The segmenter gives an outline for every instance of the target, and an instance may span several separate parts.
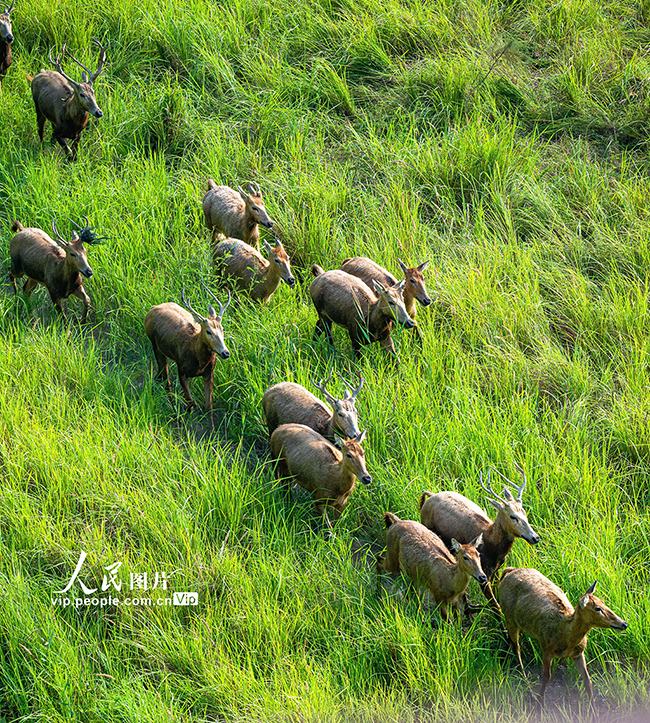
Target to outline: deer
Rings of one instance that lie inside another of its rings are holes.
[[[340,518],[355,487],[357,477],[365,485],[371,484],[372,479],[366,468],[365,453],[362,447],[366,432],[362,432],[349,441],[335,435],[337,447],[312,428],[305,425],[292,423],[278,426],[271,435],[270,442],[273,455],[278,460],[276,471],[280,478],[289,480],[287,488],[290,495],[292,477],[298,485],[311,492],[315,505],[316,512],[320,514],[326,527],[331,531],[332,525],[328,515],[328,508],[332,511],[336,521]]]
[[[72,295],[80,299],[84,305],[81,322],[86,323],[90,304],[90,300],[83,286],[82,277],[89,279],[93,276],[93,271],[88,262],[85,244],[98,244],[100,240],[89,226],[88,217],[83,217],[87,225],[83,229],[72,221],[80,230],[79,234],[73,231],[72,241],[68,242],[58,231],[55,218],[52,222],[53,238],[39,228],[23,227],[19,221],[14,221],[11,228],[14,235],[10,241],[10,276],[16,295],[18,291],[16,280],[24,276],[28,277],[23,286],[23,293],[28,296],[39,283],[45,286],[58,313],[65,318],[62,301]]]
[[[224,306],[208,287],[203,284],[206,290],[219,305],[219,313],[210,303],[207,317],[200,314],[192,308],[190,299],[186,299],[184,288],[180,296],[185,309],[173,302],[164,303],[153,307],[146,314],[144,324],[146,333],[151,343],[158,366],[156,378],[162,379],[171,397],[172,389],[169,377],[168,358],[176,362],[180,384],[186,400],[188,412],[196,406],[189,388],[189,378],[203,376],[205,412],[210,414],[210,423],[213,428],[212,396],[213,388],[213,375],[217,357],[225,360],[230,357],[230,353],[224,341],[222,318],[231,301],[230,291],[227,302]]]
[[[365,381],[361,378],[356,390],[342,376],[337,374],[347,388],[343,399],[338,399],[330,394],[326,388],[332,377],[333,369],[326,381],[321,380],[317,382],[312,378],[313,385],[321,392],[334,411],[300,384],[289,382],[281,382],[272,386],[265,391],[262,400],[262,404],[270,436],[279,425],[290,423],[303,424],[312,428],[332,443],[336,434],[348,439],[356,438],[359,434],[356,404],[356,399]]]
[[[56,71],[42,69],[31,81],[31,89],[36,111],[39,137],[42,143],[44,138],[44,128],[46,120],[51,123],[53,130],[53,137],[63,149],[67,158],[73,161],[77,159],[77,148],[82,132],[89,122],[89,114],[99,119],[104,115],[96,102],[93,84],[104,68],[108,46],[102,46],[98,39],[93,39],[100,47],[97,70],[93,73],[81,63],[67,50],[65,43],[56,59],[52,59],[52,48],[49,52],[49,59]],[[62,59],[66,55],[83,69],[81,83],[77,82],[65,73],[61,66]],[[72,148],[66,143],[66,138],[72,140]]]
[[[12,45],[14,38],[12,31],[12,22],[10,16],[15,4],[15,0],[12,0],[11,5],[4,5],[5,10],[0,15],[0,85],[12,63]]]
[[[467,544],[463,544],[452,538],[450,553],[439,536],[417,521],[402,520],[389,511],[384,514],[384,522],[387,530],[386,539],[386,556],[377,555],[377,575],[382,571],[393,573],[403,572],[418,586],[423,585],[431,594],[445,622],[450,620],[449,610],[459,612],[460,600],[472,577],[481,584],[485,584],[487,578],[481,566],[478,550],[482,540],[481,534]]]
[[[521,668],[525,675],[519,644],[519,635],[523,632],[538,640],[542,649],[543,669],[542,681],[539,697],[540,708],[544,705],[545,690],[551,677],[551,665],[554,658],[571,658],[581,676],[590,699],[593,699],[593,687],[588,672],[584,653],[587,643],[587,634],[593,627],[623,631],[629,626],[598,598],[593,595],[596,585],[596,581],[589,587],[574,609],[564,592],[550,580],[535,569],[529,568],[521,569],[509,567],[504,570],[498,587],[499,599],[503,613],[508,637]]]
[[[239,185],[236,191],[228,186],[217,186],[211,177],[207,182],[207,187],[202,203],[203,211],[207,228],[212,231],[212,243],[214,244],[219,234],[227,237],[239,239],[255,248],[259,248],[259,224],[268,229],[272,229],[274,223],[267,214],[259,185],[253,181],[248,184],[249,195]]]
[[[403,298],[404,280],[387,288],[381,281],[373,280],[374,293],[360,278],[340,270],[325,271],[315,263],[311,268],[312,274],[316,277],[309,287],[309,292],[319,317],[313,335],[314,342],[325,332],[329,343],[333,345],[332,328],[333,322],[347,329],[355,356],[359,357],[362,345],[378,341],[383,349],[390,354],[399,367],[399,361],[391,335],[392,323],[395,322],[410,330],[415,325],[405,308]]]
[[[492,608],[498,612],[499,607],[490,584],[512,547],[516,538],[522,538],[531,545],[537,545],[540,538],[529,524],[527,516],[522,504],[522,496],[527,483],[524,470],[518,467],[523,477],[523,484],[516,488],[516,498],[505,485],[502,496],[497,495],[493,490],[490,482],[491,468],[488,472],[487,488],[483,484],[481,473],[480,486],[492,497],[487,500],[498,511],[496,518],[493,522],[480,507],[462,495],[452,491],[445,491],[435,494],[425,490],[420,497],[420,519],[425,526],[440,536],[446,545],[450,545],[452,537],[465,544],[482,532],[483,537],[480,549],[481,565],[488,579],[481,586],[482,591]],[[509,484],[515,487],[513,483],[496,470],[495,471]]]
[[[398,263],[404,275],[405,283],[403,293],[404,305],[408,314],[414,322],[413,330],[420,340],[421,336],[416,320],[417,308],[415,303],[416,299],[424,307],[429,306],[432,302],[427,292],[423,272],[430,262],[428,260],[415,267],[407,267],[402,260],[398,258]],[[386,288],[397,285],[397,279],[384,268],[369,258],[365,257],[352,257],[344,260],[340,266],[341,270],[360,278],[369,288],[373,289],[373,280],[380,281]]]
[[[228,238],[218,243],[213,249],[213,260],[218,272],[222,277],[226,277],[232,280],[237,288],[249,292],[252,299],[266,304],[271,296],[277,289],[282,280],[293,290],[296,281],[291,271],[290,260],[280,240],[276,236],[274,248],[264,240],[264,247],[270,259],[265,259],[255,248],[238,239]]]

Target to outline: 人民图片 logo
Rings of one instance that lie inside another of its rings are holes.
[[[88,585],[79,577],[88,553],[82,550],[76,566],[67,584],[63,589],[53,591],[58,597],[51,597],[52,605],[62,607],[103,607],[124,605],[131,606],[175,606],[198,605],[198,592],[173,592],[171,597],[164,593],[168,588],[169,578],[166,572],[156,571],[151,573],[138,571],[129,573],[128,581],[121,578],[119,572],[122,562],[115,562],[104,567],[105,572],[100,584],[94,588]],[[84,597],[74,595],[73,587],[77,584]],[[150,592],[150,596],[144,596],[139,593]],[[131,594],[125,595],[126,590]]]

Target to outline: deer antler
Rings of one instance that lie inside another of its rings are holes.
[[[331,379],[334,372],[333,367],[326,381],[324,382],[321,380],[317,383],[313,377],[311,377],[312,384],[326,397],[327,401],[333,404],[337,401],[330,393],[326,391],[326,387]]]
[[[99,58],[98,62],[98,66],[95,73],[91,74],[90,83],[92,84],[94,81],[102,71],[106,60],[107,51],[110,43],[108,40],[106,46],[103,46],[97,38],[93,38],[93,41],[99,46],[100,50]]]
[[[194,316],[202,321],[202,322],[207,323],[207,319],[193,309],[191,305],[189,300],[186,299],[185,294],[184,287],[181,293],[182,301],[185,306]]]
[[[78,86],[79,84],[64,72],[61,66],[61,61],[63,57],[66,53],[66,45],[64,42],[61,52],[57,55],[56,59],[52,59],[52,47],[49,52],[48,55],[50,62],[54,67],[57,72],[73,85]]]
[[[229,289],[228,292],[228,300],[226,304],[222,305],[220,301],[216,296],[202,280],[202,284],[206,290],[215,300],[220,305],[220,310],[217,316],[220,318],[224,315],[223,314],[230,304],[231,300],[231,294]]]
[[[522,495],[527,483],[526,475],[524,470],[515,462],[515,466],[518,471],[523,477],[523,484],[519,487],[497,470],[494,470],[504,480],[510,485],[517,490],[517,495],[516,500],[520,502],[522,498]]]
[[[364,378],[359,374],[359,384],[356,389],[346,381],[346,380],[340,373],[336,372],[337,376],[340,378],[343,383],[351,392],[346,392],[346,395],[349,395],[352,400],[355,400],[362,387],[364,383]]]
[[[53,218],[52,223],[52,229],[55,236],[64,246],[68,246],[70,244],[69,243],[58,231],[55,218]]]
[[[495,492],[492,488],[490,480],[491,476],[491,472],[493,468],[489,467],[488,472],[487,487],[483,485],[482,476],[482,471],[480,474],[480,485],[484,491],[491,495],[504,504],[507,504],[507,500],[506,500]]]

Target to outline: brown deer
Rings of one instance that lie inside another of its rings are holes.
[[[387,551],[385,557],[377,556],[377,572],[384,571],[394,573],[402,571],[417,585],[424,585],[429,591],[440,609],[443,620],[448,621],[450,609],[459,611],[459,600],[473,576],[481,584],[485,584],[487,579],[481,565],[477,548],[481,543],[481,533],[468,544],[461,544],[452,538],[451,546],[453,555],[449,552],[440,538],[419,522],[400,520],[394,513],[386,512],[384,518],[385,525],[387,529],[386,541]]]
[[[12,63],[12,45],[14,38],[12,31],[12,24],[10,15],[15,5],[15,0],[13,0],[10,6],[4,5],[5,10],[0,15],[0,83],[4,78],[8,70]]]
[[[494,497],[487,500],[498,510],[496,518],[493,522],[480,507],[465,497],[455,492],[446,491],[435,494],[427,491],[423,492],[420,499],[420,518],[423,524],[440,536],[448,546],[454,537],[465,544],[482,532],[483,540],[480,548],[481,564],[488,579],[481,587],[485,596],[496,611],[499,607],[490,584],[496,573],[503,563],[517,537],[524,538],[530,545],[536,545],[539,541],[539,537],[531,527],[521,501],[523,492],[526,486],[526,479],[524,471],[520,469],[524,479],[523,484],[517,488],[517,498],[513,497],[508,488],[504,486],[503,497],[498,496],[492,489],[490,482],[491,469],[488,473],[487,488],[480,482],[483,489]],[[503,479],[514,487],[513,483],[497,472]]]
[[[212,231],[212,242],[215,242],[219,234],[232,238],[241,239],[244,243],[259,247],[259,224],[268,229],[273,228],[273,222],[267,214],[262,197],[262,193],[257,183],[252,182],[248,184],[249,195],[239,185],[236,190],[226,186],[217,186],[213,179],[208,179],[206,192],[202,202],[203,211],[207,228]]]
[[[341,377],[340,378],[348,388],[343,399],[337,399],[327,391],[326,387],[332,377],[333,369],[327,380],[319,383],[312,379],[312,383],[319,389],[333,408],[333,412],[319,399],[298,383],[282,382],[274,385],[265,391],[262,400],[262,404],[270,436],[279,425],[290,423],[302,424],[312,428],[329,441],[333,441],[336,433],[351,440],[359,435],[357,412],[355,402],[364,381],[362,377],[356,390]]]
[[[185,309],[174,303],[164,303],[151,308],[145,318],[145,331],[151,343],[158,365],[157,378],[162,378],[171,397],[171,383],[169,378],[168,357],[177,363],[179,380],[188,406],[188,411],[196,406],[189,388],[189,378],[203,376],[205,411],[210,414],[210,422],[213,426],[212,402],[213,374],[217,356],[224,360],[230,358],[230,353],[225,344],[222,318],[231,301],[229,291],[227,304],[223,305],[204,283],[203,286],[216,301],[220,308],[218,314],[210,303],[208,310],[208,317],[204,317],[193,309],[183,290],[181,296]]]
[[[316,277],[310,286],[309,291],[319,317],[313,335],[314,341],[325,331],[329,342],[333,343],[331,328],[333,322],[347,329],[355,355],[358,357],[362,345],[378,341],[383,349],[389,352],[398,364],[397,355],[390,332],[394,321],[408,329],[413,328],[414,323],[406,311],[402,294],[405,282],[401,281],[395,285],[387,288],[379,281],[373,280],[374,292],[359,278],[340,270],[325,271],[315,263],[310,269]]]
[[[347,440],[336,437],[339,449],[310,427],[300,424],[286,424],[278,426],[271,436],[270,443],[273,454],[278,460],[277,472],[280,478],[294,478],[298,485],[311,492],[315,503],[317,513],[321,514],[328,529],[332,527],[327,512],[328,507],[332,509],[336,520],[340,517],[355,486],[357,476],[366,485],[371,483],[372,479],[366,470],[365,453],[361,445],[365,437],[365,430],[353,439]]]
[[[277,289],[282,280],[292,289],[295,285],[295,279],[291,272],[290,259],[280,241],[276,236],[276,246],[272,247],[264,240],[264,248],[270,257],[267,261],[255,248],[238,239],[229,238],[217,244],[213,249],[213,259],[218,273],[224,277],[231,279],[237,288],[248,291],[252,299],[266,304],[270,297]]]
[[[86,322],[90,304],[90,300],[82,284],[82,277],[92,278],[93,272],[87,261],[87,254],[84,244],[100,243],[89,225],[87,217],[84,217],[87,226],[78,234],[73,231],[71,243],[67,241],[59,234],[55,220],[51,221],[55,240],[39,228],[24,228],[19,221],[13,221],[12,230],[16,235],[10,240],[10,275],[16,294],[17,288],[16,279],[27,276],[22,292],[29,296],[38,283],[46,287],[58,313],[65,317],[61,302],[73,294],[85,304],[81,322]]]
[[[553,658],[571,658],[582,678],[589,697],[593,699],[593,688],[588,672],[584,653],[587,643],[587,634],[593,627],[625,631],[629,625],[593,595],[596,582],[591,585],[574,609],[563,591],[536,569],[519,569],[510,567],[505,569],[498,586],[499,599],[505,620],[508,636],[522,670],[525,674],[519,644],[519,636],[522,631],[538,640],[542,648],[543,672],[539,703],[543,707],[545,691],[551,676],[551,666]]]
[[[432,301],[427,292],[423,272],[430,262],[426,261],[416,267],[409,268],[399,259],[397,260],[404,275],[405,284],[403,294],[404,304],[408,314],[414,322],[413,330],[420,337],[420,333],[415,319],[417,312],[415,301],[426,307],[430,305]],[[397,279],[385,269],[369,258],[365,257],[346,258],[341,265],[341,270],[358,277],[371,289],[373,289],[373,280],[380,281],[386,288],[397,285]]]
[[[54,61],[50,50],[49,59],[56,71],[42,69],[32,80],[31,85],[37,118],[39,138],[43,142],[45,121],[50,121],[53,129],[53,136],[71,160],[76,160],[77,148],[83,129],[88,125],[89,114],[101,119],[103,114],[96,102],[93,83],[102,71],[105,63],[108,45],[102,46],[98,39],[93,39],[100,47],[99,59],[97,70],[93,73],[68,52],[65,43],[60,53]],[[82,82],[76,82],[62,70],[61,61],[66,54],[83,69]],[[72,149],[67,145],[66,139],[72,139]]]

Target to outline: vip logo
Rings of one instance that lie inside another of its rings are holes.
[[[174,592],[172,597],[173,605],[177,606],[198,605],[198,592]]]

